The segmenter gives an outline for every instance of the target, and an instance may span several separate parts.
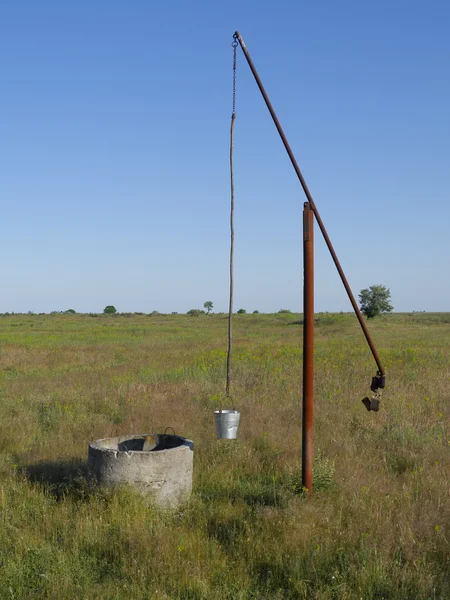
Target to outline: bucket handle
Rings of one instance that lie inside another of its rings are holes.
[[[232,410],[235,411],[234,402],[233,397],[229,394],[225,396],[227,397],[226,398],[230,399],[232,403]],[[224,409],[219,409],[219,412],[222,413],[222,410]]]
[[[164,432],[164,435],[166,435],[167,430],[170,429],[173,431],[173,435],[176,435],[174,428],[170,426],[166,427],[166,428]]]

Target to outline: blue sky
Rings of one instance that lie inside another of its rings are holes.
[[[228,138],[231,109],[232,33],[240,30],[299,163],[355,294],[376,282],[389,286],[396,311],[450,311],[449,242],[450,212],[450,4],[443,1],[316,2],[266,1],[195,2],[3,0],[0,4],[0,258],[1,274],[0,311],[102,310],[109,303],[124,311],[184,312],[212,299],[216,310],[226,310],[228,289],[229,207]],[[235,307],[253,311],[302,310],[302,222],[303,194],[243,56],[239,50],[235,139],[236,201]],[[352,310],[316,228],[316,311]]]

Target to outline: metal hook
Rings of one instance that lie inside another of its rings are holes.
[[[174,428],[170,426],[166,427],[166,428],[164,432],[164,435],[166,435],[167,430],[170,429],[173,431],[173,435],[176,435]]]

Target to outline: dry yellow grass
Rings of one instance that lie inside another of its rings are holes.
[[[213,410],[220,407],[224,387],[226,320],[222,315],[194,318],[183,316],[0,316],[0,432],[1,598],[291,599],[445,599],[450,597],[450,317],[446,315],[391,315],[371,321],[371,328],[389,377],[380,413],[367,413],[361,402],[376,369],[353,316],[320,314],[316,334],[315,493],[311,499],[303,498],[300,487],[302,327],[295,323],[302,316],[288,315],[242,315],[235,319],[234,398],[242,414],[238,442],[225,442],[214,439]],[[148,509],[139,497],[127,490],[111,494],[89,487],[84,467],[89,440],[116,434],[162,432],[168,425],[195,442],[194,491],[191,502],[175,515]]]

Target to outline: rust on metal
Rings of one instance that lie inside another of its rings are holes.
[[[302,414],[302,486],[312,493],[313,445],[313,424],[314,402],[314,214],[309,202],[305,202],[303,215],[304,281],[304,308],[303,365],[303,391]]]
[[[332,244],[314,201],[288,142],[265,90],[250,56],[240,33],[236,30],[235,35],[239,43],[272,118],[287,152],[298,178],[315,217],[343,284],[371,351],[378,368],[379,375],[384,376],[385,372],[363,317],[354,297],[345,275]]]

